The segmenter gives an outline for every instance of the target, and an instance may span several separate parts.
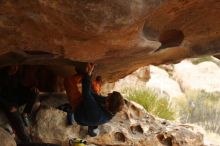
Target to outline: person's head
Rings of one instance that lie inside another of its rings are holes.
[[[19,68],[19,66],[17,65],[11,65],[13,66],[9,66],[7,69],[9,75],[13,75],[16,74]]]
[[[108,94],[107,98],[106,99],[106,107],[110,112],[114,114],[122,110],[124,104],[124,100],[122,96],[119,92],[114,91],[114,92]]]

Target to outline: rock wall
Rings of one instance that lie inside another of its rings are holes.
[[[59,0],[55,1],[47,0],[24,1],[4,0],[0,0],[0,44],[0,65],[21,64],[65,64],[74,66],[76,63],[93,62],[97,64],[95,74],[102,75],[105,80],[112,81],[126,76],[138,68],[151,64],[157,64],[177,62],[187,57],[193,57],[208,54],[219,55],[220,21],[220,15],[219,10],[220,4],[218,0],[139,0],[132,1],[124,0],[105,0],[101,1],[79,0]]]
[[[6,131],[0,127],[0,146],[16,146],[16,141],[15,143],[14,137],[13,137]]]

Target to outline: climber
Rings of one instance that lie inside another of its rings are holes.
[[[95,94],[94,93],[91,87],[91,75],[94,68],[94,64],[88,63],[86,67],[85,72],[83,75],[82,80],[82,95],[83,99],[82,101],[76,110],[75,114],[74,112],[76,122],[81,125],[88,126],[88,134],[91,136],[96,136],[98,133],[98,126],[107,122],[118,112],[121,111],[124,104],[124,102],[123,98],[120,93],[115,91],[111,93],[109,93],[106,97]]]
[[[68,82],[67,78],[64,83],[65,85],[66,91],[68,96],[70,95],[76,99],[77,100],[72,100],[71,104],[73,113],[74,113],[74,117],[72,120],[74,119],[77,123],[84,126],[88,126],[88,134],[93,137],[97,135],[98,133],[98,126],[107,122],[118,112],[121,111],[124,104],[124,102],[123,98],[120,93],[115,91],[111,93],[110,93],[105,97],[94,93],[91,86],[91,75],[94,68],[93,64],[88,63],[84,70],[84,71],[79,72],[79,70],[75,76],[80,76],[78,80],[72,80],[75,78],[72,78],[71,83],[73,83],[71,88],[70,84],[67,84]],[[81,79],[82,81],[82,94],[80,93],[78,87],[77,89],[77,84]],[[71,101],[70,98],[69,96],[69,101]],[[75,101],[74,105],[72,102],[74,102]],[[67,114],[70,110],[66,110],[68,111]],[[76,94],[75,98],[74,94]]]
[[[19,139],[23,142],[30,142],[31,140],[25,129],[25,126],[28,126],[29,122],[29,121],[28,117],[31,112],[36,98],[38,94],[38,89],[34,87],[27,87],[22,84],[22,75],[21,70],[20,70],[18,65],[14,65],[14,66],[5,67],[1,69],[0,74],[0,105],[1,109],[5,112],[5,114],[9,121],[12,127],[15,131]],[[23,105],[26,104],[25,106],[22,114],[20,114],[18,108],[22,105]]]
[[[95,93],[99,95],[101,94],[101,90],[102,80],[101,76],[97,76],[95,80],[93,80],[92,84],[92,88],[94,92]]]

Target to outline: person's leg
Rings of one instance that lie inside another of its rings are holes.
[[[17,133],[15,133],[21,141],[26,142],[30,142],[31,140],[29,136],[28,135],[27,131],[25,131],[25,127],[21,116],[19,112],[18,111],[14,112],[11,112],[9,111],[11,107],[10,106],[10,105],[3,102],[0,102],[0,105],[1,111],[2,109],[8,119],[10,123],[10,124],[15,131]]]
[[[58,109],[63,111],[67,113],[67,121],[68,125],[72,125],[75,121],[74,117],[74,113],[73,113],[71,105],[68,103],[64,103],[66,104],[63,104],[57,107]]]
[[[74,115],[72,108],[72,107],[69,103],[67,106],[67,121],[68,125],[71,125],[75,122]]]
[[[99,133],[98,126],[88,126],[88,134],[92,137],[94,137],[98,135]]]
[[[33,106],[36,100],[38,93],[35,92],[26,87],[20,87],[17,92],[18,97],[16,98],[19,98],[18,103],[17,102],[18,106],[20,106],[26,104],[22,114],[23,120],[25,124],[25,126],[29,126],[30,124],[30,119],[29,121],[31,111],[32,111]]]
[[[75,121],[74,117],[74,113],[72,111],[68,111],[67,114],[67,119],[68,125],[72,125]]]
[[[22,91],[20,96],[22,96],[23,100],[26,104],[26,105],[23,112],[24,113],[30,114],[32,110],[34,104],[37,98],[38,94],[36,91],[28,89],[29,88],[24,88],[23,91]]]
[[[15,133],[22,142],[30,142],[31,140],[26,130],[25,129],[24,123],[20,114],[17,110],[16,112],[6,112],[6,115],[12,127],[15,131]]]

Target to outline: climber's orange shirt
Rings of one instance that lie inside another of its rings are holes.
[[[64,86],[66,90],[66,93],[68,97],[70,103],[73,109],[73,111],[75,111],[77,107],[82,100],[82,96],[77,85],[79,83],[81,83],[82,77],[81,75],[73,75],[69,77],[66,77],[64,80]]]
[[[92,87],[93,91],[97,94],[100,94],[101,90],[101,84],[95,80],[92,82]]]

